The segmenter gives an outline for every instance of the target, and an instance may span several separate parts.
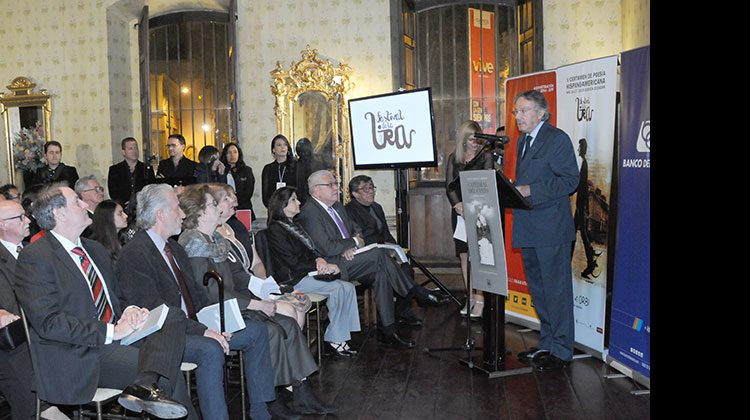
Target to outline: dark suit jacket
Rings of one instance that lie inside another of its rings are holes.
[[[515,185],[530,185],[531,195],[527,197],[533,206],[531,210],[513,209],[512,241],[514,247],[537,247],[557,245],[575,241],[575,233],[569,196],[576,190],[579,180],[579,172],[573,147],[569,136],[564,132],[544,121],[525,159],[521,160],[522,147],[518,147]],[[525,135],[518,139],[519,145]]]
[[[43,166],[37,170],[33,179],[33,184],[40,184],[57,182],[62,181],[66,181],[71,189],[73,189],[76,182],[79,178],[76,168],[71,166],[68,166],[61,162],[55,170],[51,178],[48,165]]]
[[[133,191],[131,190],[130,177],[130,171],[127,162],[124,160],[109,167],[108,178],[108,189],[110,198],[119,202],[124,205],[131,199],[132,194],[140,191],[146,184],[154,179],[154,174],[150,167],[146,168],[145,164],[141,161],[137,161],[134,173],[135,179]]]
[[[349,249],[356,247],[356,241],[352,238],[343,238],[336,224],[331,217],[326,209],[313,198],[311,197],[302,208],[296,220],[300,223],[315,243],[317,249],[329,263],[335,263],[340,259],[343,252]],[[355,223],[351,219],[348,215],[345,208],[340,202],[336,202],[333,206],[352,237],[361,232],[361,228]]]
[[[387,242],[394,243],[398,243],[396,239],[390,234],[382,206],[374,201],[369,207],[361,204],[357,201],[353,199],[345,207],[349,216],[362,230],[362,234],[366,245],[374,243],[383,243]],[[370,208],[374,211],[376,216],[382,225],[379,229],[378,224],[373,216],[370,212]]]
[[[116,274],[122,291],[123,301],[129,305],[135,305],[151,309],[165,303],[173,310],[181,312],[181,293],[179,285],[166,262],[146,231],[141,230],[123,247],[115,267]],[[206,306],[210,305],[209,299],[202,287],[195,281],[189,260],[183,248],[173,239],[168,240],[178,265],[187,284],[196,312]],[[202,335],[207,327],[195,320],[188,320],[187,327],[187,334]]]
[[[100,372],[99,353],[106,340],[106,324],[98,320],[90,290],[81,272],[69,255],[53,235],[49,233],[25,248],[20,254],[16,270],[16,289],[20,304],[24,307],[31,329],[30,334],[33,363],[37,372],[45,372],[44,381],[38,380],[36,385],[42,399],[63,404],[78,404],[88,402],[96,390]],[[82,238],[81,243],[100,271],[107,286],[115,320],[122,314],[122,308],[119,299],[119,290],[108,251],[97,242]]]
[[[158,167],[157,175],[162,175],[167,178],[174,177],[178,178],[193,177],[197,163],[183,156],[178,163],[177,167],[175,168],[170,157],[160,161]]]

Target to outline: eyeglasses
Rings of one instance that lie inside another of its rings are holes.
[[[365,186],[358,189],[359,191],[368,192],[374,192],[378,189],[377,188],[376,186]]]
[[[95,191],[100,193],[104,192],[104,188],[100,186],[98,186],[90,189],[86,189],[81,192]]]
[[[4,218],[1,220],[6,221],[8,221],[16,219],[19,219],[19,221],[23,222],[26,216],[27,215],[22,213],[22,214],[8,218]]]
[[[319,184],[315,184],[315,186],[327,186],[334,189],[339,188],[340,184],[339,182],[331,182],[329,183]]]
[[[514,110],[511,112],[513,116],[517,116],[519,113],[523,115],[524,115],[530,111],[535,110],[537,109],[534,107],[530,107],[532,108],[527,108],[518,110]]]

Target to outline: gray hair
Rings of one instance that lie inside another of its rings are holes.
[[[549,111],[549,106],[544,96],[541,92],[532,89],[516,94],[514,98],[514,103],[520,98],[522,97],[527,100],[535,103],[537,107],[538,107],[545,112],[541,119],[542,121],[546,121],[551,118],[551,114]]]
[[[62,192],[62,187],[68,187],[67,181],[61,181],[49,185],[39,192],[32,204],[32,214],[37,223],[42,230],[51,230],[55,228],[56,222],[53,210],[66,207],[67,201]]]
[[[170,185],[166,184],[148,184],[136,195],[136,218],[138,227],[145,230],[149,229],[156,224],[156,212],[170,205],[167,192],[174,191]]]
[[[89,176],[82,177],[77,180],[74,186],[74,190],[76,194],[80,197],[84,190],[88,189],[88,181],[92,180],[97,182],[98,184],[98,181],[94,175],[87,175]]]
[[[316,171],[309,175],[308,180],[308,189],[311,195],[316,185],[321,179],[325,175],[331,175],[335,180],[336,178],[332,171],[327,169],[322,169],[317,171]]]

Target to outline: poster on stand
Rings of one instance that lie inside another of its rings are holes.
[[[612,173],[617,82],[617,56],[609,56],[557,68],[557,126],[570,136],[580,171],[579,185],[575,194],[571,197],[576,233],[572,263],[573,292],[574,296],[575,341],[599,353],[604,353],[606,295],[607,291],[607,267]]]
[[[650,46],[621,53],[621,130],[618,160],[619,170],[617,227],[615,246],[614,286],[613,290],[608,362],[637,381],[650,386]]]

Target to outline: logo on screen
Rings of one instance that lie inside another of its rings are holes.
[[[639,129],[636,145],[636,149],[638,152],[642,152],[646,153],[650,152],[650,119],[641,122],[640,131]]]
[[[409,134],[407,138],[405,125],[401,123],[405,120],[400,109],[396,112],[386,111],[382,113],[365,112],[364,118],[371,123],[372,142],[375,148],[379,150],[383,149],[389,145],[395,145],[397,149],[401,149],[405,148],[410,149],[412,145],[412,140],[417,131],[413,129],[409,130]]]

